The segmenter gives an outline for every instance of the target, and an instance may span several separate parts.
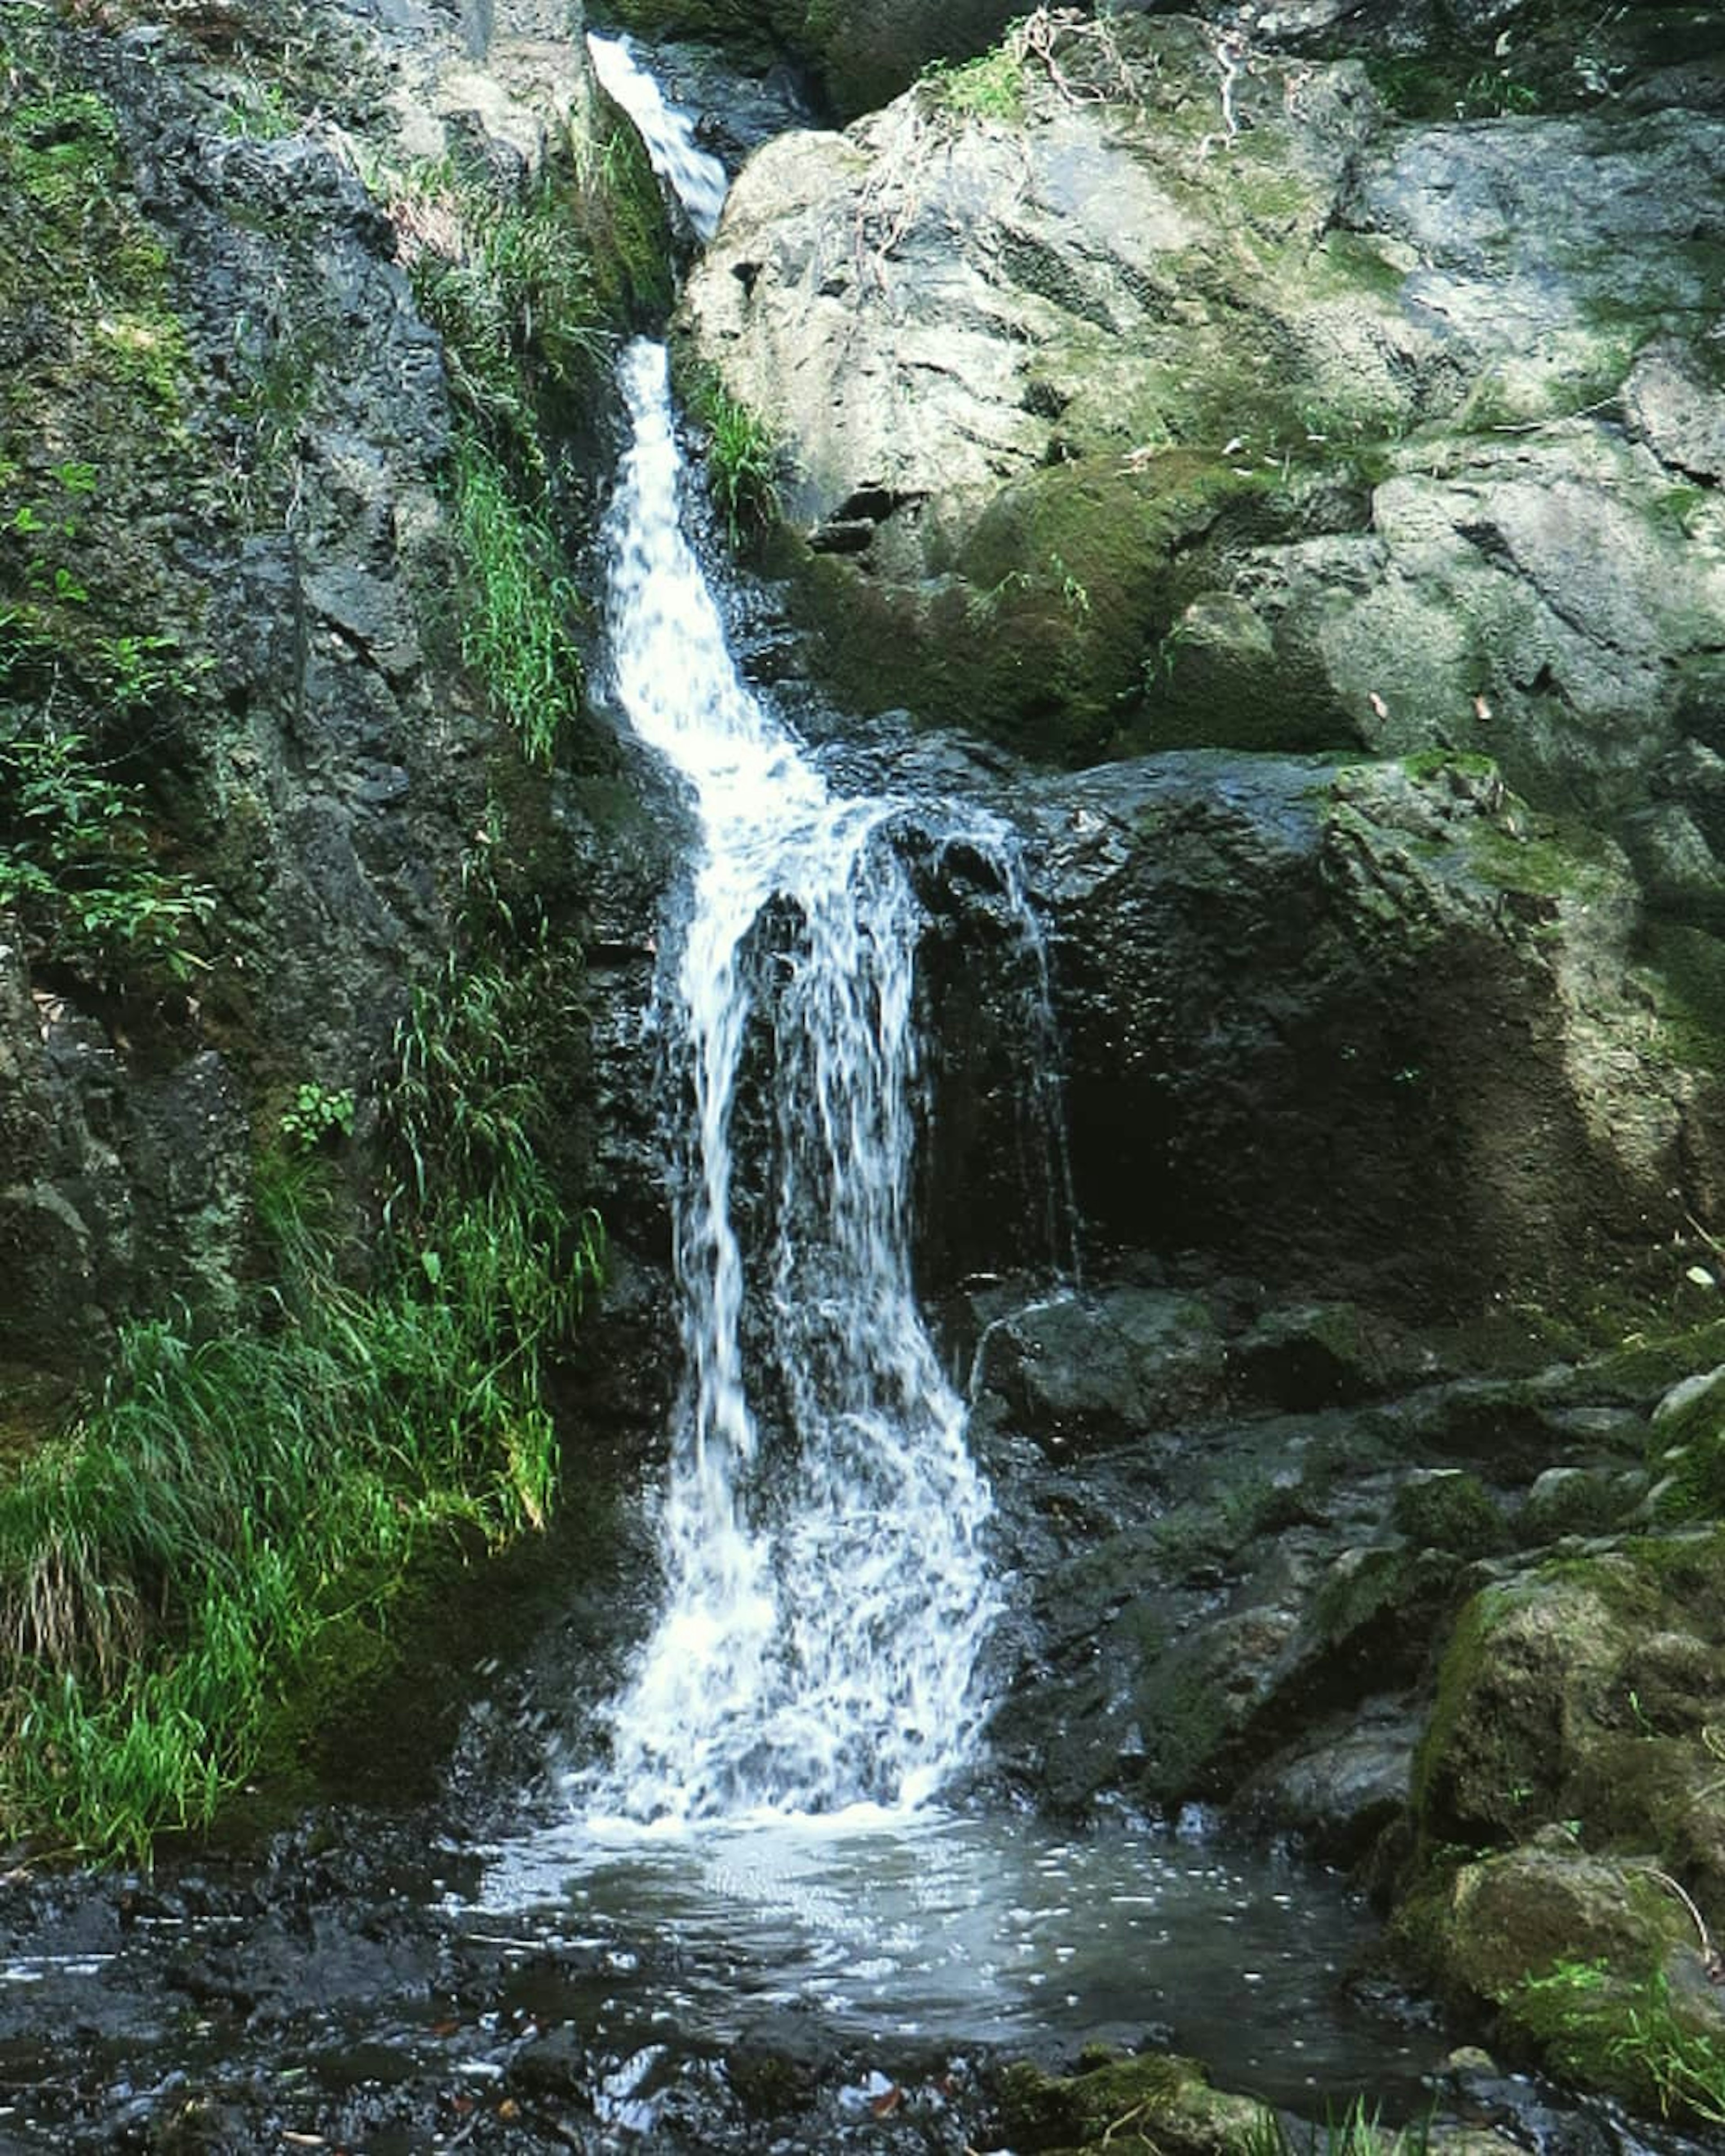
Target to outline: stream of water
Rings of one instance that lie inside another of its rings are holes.
[[[609,630],[616,695],[631,724],[687,782],[697,813],[701,845],[680,948],[662,974],[660,1025],[675,1048],[687,1122],[673,1175],[687,1376],[661,1526],[666,1605],[629,1686],[611,1713],[611,1767],[582,1797],[589,1810],[640,1819],[830,1810],[863,1800],[901,1808],[926,1800],[968,1756],[983,1711],[971,1672],[996,1604],[981,1542],[991,1499],[966,1450],[963,1405],[945,1378],[919,1314],[911,1281],[910,1189],[919,1075],[913,971],[922,916],[896,838],[927,807],[836,794],[797,741],[747,692],[730,659],[716,605],[680,526],[678,453],[661,346],[639,342],[620,367],[633,431],[612,513]],[[1006,834],[988,818],[943,808],[973,849],[1003,850]],[[752,1080],[753,1158],[740,1162],[738,1127]]]

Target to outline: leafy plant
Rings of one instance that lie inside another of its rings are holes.
[[[1508,69],[1479,70],[1467,80],[1455,107],[1458,118],[1499,117],[1528,114],[1538,110],[1541,101],[1538,91],[1530,84],[1516,78]]]
[[[351,1088],[331,1090],[312,1081],[299,1085],[291,1106],[281,1116],[280,1128],[283,1139],[290,1149],[300,1153],[311,1153],[333,1137],[352,1137],[356,1113],[356,1098]]]
[[[1010,36],[1000,46],[973,59],[957,64],[937,60],[924,69],[919,81],[933,107],[962,120],[991,120],[1009,123],[1022,118],[1026,92],[1024,52]]]
[[[214,893],[155,865],[140,790],[114,778],[99,764],[87,736],[47,732],[4,706],[5,647],[0,641],[0,908],[17,914],[33,943],[101,973],[137,959],[158,963],[176,979],[186,979],[200,963],[188,939],[214,909]]]

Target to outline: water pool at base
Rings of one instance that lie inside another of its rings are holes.
[[[823,1818],[762,1817],[704,1828],[570,1823],[497,1847],[476,1892],[449,1907],[522,1943],[624,1953],[644,1933],[655,1943],[648,2017],[619,1981],[607,2015],[622,2030],[736,2045],[804,2025],[887,2045],[895,2040],[1069,2055],[1091,2040],[1130,2046],[1150,2038],[1214,2062],[1219,2079],[1298,2109],[1363,2085],[1388,2106],[1419,2107],[1420,2082],[1445,2048],[1430,2029],[1396,2027],[1347,2003],[1344,1976],[1375,1934],[1369,1915],[1334,1879],[1307,1866],[1119,1830],[1068,1835],[1027,1818],[970,1818],[930,1811],[895,1815],[863,1806]]]

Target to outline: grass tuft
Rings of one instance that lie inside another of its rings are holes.
[[[779,454],[768,426],[756,412],[711,381],[696,390],[696,410],[708,429],[707,476],[711,495],[733,551],[739,549],[765,530],[778,514],[780,505],[777,481]]]
[[[429,1538],[457,1532],[495,1544],[546,1522],[557,1481],[557,1444],[545,1391],[546,1364],[601,1275],[603,1240],[594,1215],[571,1216],[552,1189],[535,1146],[545,1106],[518,1046],[554,955],[541,945],[541,962],[511,982],[493,968],[451,966],[415,1000],[388,1111],[410,1164],[392,1206],[393,1235],[378,1278],[363,1288],[346,1282],[323,1157],[302,1152],[271,1158],[259,1178],[259,1218],[279,1265],[246,1330],[207,1340],[172,1321],[131,1327],[105,1395],[64,1440],[31,1457],[0,1494],[0,1813],[8,1830],[69,1852],[144,1857],[161,1830],[201,1825],[254,1763],[272,1707],[321,1631],[336,1620],[385,1604]]]
[[[578,602],[573,586],[562,572],[557,541],[542,513],[526,504],[504,465],[475,433],[458,437],[453,463],[454,528],[469,588],[462,615],[461,647],[464,660],[480,672],[494,701],[517,736],[530,762],[549,767],[561,730],[580,710],[583,673],[571,625]]]

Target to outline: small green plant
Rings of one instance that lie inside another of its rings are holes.
[[[286,138],[297,131],[300,122],[277,83],[262,81],[249,74],[223,114],[223,126],[227,135],[238,139],[270,141]]]
[[[1523,115],[1537,110],[1541,102],[1538,91],[1531,85],[1515,77],[1508,69],[1480,70],[1468,79],[1455,106],[1457,118],[1501,117]]]
[[[1092,611],[1091,595],[1086,585],[1070,571],[1061,555],[1056,551],[1049,557],[1050,572],[1058,582],[1062,604],[1075,620],[1087,620]]]
[[[185,980],[201,963],[189,940],[214,910],[214,893],[156,865],[141,793],[104,769],[83,733],[49,733],[5,706],[6,646],[0,639],[0,909],[16,914],[36,947],[105,976],[131,961],[156,962],[176,979]]]
[[[1026,571],[1017,569],[1008,571],[995,584],[973,594],[968,599],[965,609],[966,626],[977,627],[990,624],[1016,594],[1031,589],[1033,579]]]
[[[1276,2112],[1260,2110],[1231,2141],[1229,2156],[1425,2156],[1430,2143],[1430,2122],[1420,2120],[1397,2129],[1384,2126],[1378,2109],[1368,2109],[1363,2098],[1357,2097],[1338,2118],[1330,2113],[1321,2128],[1315,2125],[1291,2132]]]
[[[329,1089],[312,1081],[298,1086],[291,1105],[280,1119],[281,1138],[291,1151],[303,1154],[314,1152],[334,1138],[352,1137],[356,1113],[356,1099],[352,1088]]]
[[[1025,64],[1022,50],[1010,34],[1000,46],[971,60],[957,64],[937,60],[923,70],[920,84],[933,108],[963,121],[988,120],[1010,124],[1023,117],[1025,95]]]
[[[778,453],[770,429],[758,414],[716,385],[700,401],[708,430],[707,474],[712,497],[734,550],[765,529],[778,514]]]
[[[1166,632],[1156,641],[1143,661],[1142,675],[1143,695],[1153,700],[1167,691],[1173,683],[1179,650],[1193,639],[1192,626],[1183,617],[1172,624]]]

